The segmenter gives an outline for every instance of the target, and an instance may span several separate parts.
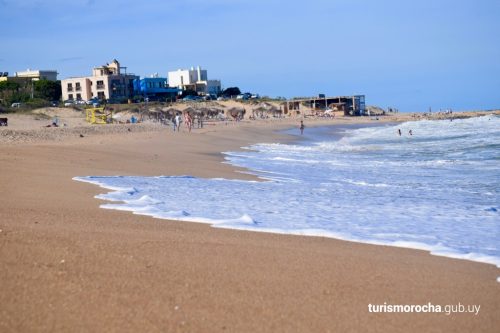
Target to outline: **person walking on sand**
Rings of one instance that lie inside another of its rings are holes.
[[[199,115],[198,118],[198,128],[203,128],[203,115]]]
[[[177,128],[178,133],[180,130],[181,120],[181,116],[178,114],[177,113],[174,119],[174,133]]]
[[[178,117],[174,116],[172,119],[173,129],[174,133],[176,131],[177,125],[177,120],[176,118]]]
[[[412,136],[412,130],[410,128],[409,133],[409,135]]]
[[[192,124],[192,119],[189,113],[187,111],[184,116],[185,119],[184,119],[186,123],[186,125],[188,128],[189,132],[191,132]]]
[[[300,130],[302,136],[304,131],[305,126],[302,120],[301,119],[299,128]]]
[[[402,134],[401,129],[398,129],[398,133],[400,137]]]

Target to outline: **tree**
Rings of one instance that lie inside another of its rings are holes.
[[[8,81],[1,81],[0,84],[0,99],[5,105],[9,105],[14,102],[19,102],[19,98],[25,96],[20,96],[20,92],[19,91],[20,87],[20,83],[10,81],[6,80]]]
[[[35,97],[43,99],[50,101],[60,100],[62,92],[61,91],[61,85],[60,81],[40,80],[34,82]]]
[[[18,83],[10,81],[6,80],[8,81],[1,81],[0,84],[0,91],[19,91],[17,90],[21,87],[20,86]]]
[[[230,87],[224,90],[223,89],[222,95],[227,97],[234,96],[241,94],[241,92],[239,88],[237,87]]]

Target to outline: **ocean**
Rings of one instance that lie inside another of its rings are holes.
[[[500,116],[486,116],[468,119],[412,122],[358,128],[346,126],[306,128],[304,136],[289,144],[270,143],[253,145],[238,152],[225,152],[225,163],[246,168],[249,173],[259,176],[263,181],[249,181],[221,179],[206,179],[189,176],[165,176],[151,177],[129,176],[102,177],[96,176],[76,177],[75,180],[96,184],[111,191],[96,197],[106,201],[101,208],[123,210],[159,218],[210,223],[213,227],[287,234],[328,237],[358,242],[429,250],[432,254],[500,265]]]

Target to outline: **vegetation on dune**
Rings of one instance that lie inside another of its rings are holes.
[[[60,100],[62,94],[60,81],[39,80],[34,82],[34,97],[48,101],[56,101]]]
[[[7,107],[11,106],[14,103],[23,103],[25,107],[34,108],[42,107],[50,105],[52,101],[59,101],[61,97],[61,85],[60,81],[39,80],[33,81],[27,80],[23,82],[3,81],[0,82],[0,105]]]

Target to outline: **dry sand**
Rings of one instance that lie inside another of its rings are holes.
[[[500,325],[500,283],[495,281],[500,272],[495,266],[433,256],[424,251],[368,245],[317,237],[290,236],[218,229],[202,224],[167,221],[99,208],[100,201],[93,197],[105,190],[89,184],[73,181],[71,177],[90,175],[174,175],[187,174],[203,177],[252,178],[221,162],[221,151],[234,150],[251,143],[292,139],[272,131],[298,124],[296,120],[213,125],[190,133],[174,133],[169,129],[147,130],[119,125],[113,134],[87,133],[82,139],[76,131],[53,140],[19,144],[3,143],[0,147],[0,186],[2,196],[0,210],[0,332],[58,332],[62,331],[111,332],[137,331],[142,332],[342,332],[346,331],[397,332],[498,332]],[[481,305],[479,314],[394,313],[368,313],[368,304],[448,304]],[[354,122],[352,119],[337,119],[329,122]]]

